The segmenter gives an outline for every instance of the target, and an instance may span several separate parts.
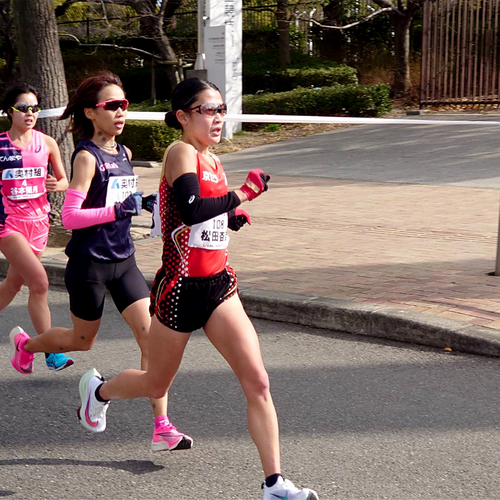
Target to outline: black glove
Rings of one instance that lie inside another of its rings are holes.
[[[140,215],[141,214],[142,200],[142,196],[143,192],[137,192],[129,195],[126,199],[121,202],[115,203],[115,212],[117,220],[124,219],[128,217]]]
[[[251,221],[250,216],[247,212],[240,208],[236,208],[228,212],[228,228],[234,231],[238,231],[246,222],[251,226]]]
[[[154,206],[157,202],[157,193],[152,194],[145,197],[142,197],[142,209],[147,211],[153,214]]]

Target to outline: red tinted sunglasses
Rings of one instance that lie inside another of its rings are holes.
[[[129,101],[126,99],[110,99],[96,104],[95,106],[98,107],[103,107],[105,111],[106,110],[113,111],[117,111],[119,107],[120,108],[124,111],[128,109]]]

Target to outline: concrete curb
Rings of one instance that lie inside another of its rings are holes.
[[[246,310],[250,317],[297,324],[305,326],[412,343],[442,348],[449,348],[455,351],[500,357],[500,331],[485,327],[476,326],[463,322],[435,317],[403,309],[314,296],[257,289],[246,287],[240,287],[240,295]],[[43,261],[51,285],[64,286],[65,262]],[[0,275],[5,276],[9,265],[5,258],[0,258]],[[150,287],[154,278],[154,274],[146,273],[145,277]]]

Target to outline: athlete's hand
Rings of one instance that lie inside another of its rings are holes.
[[[234,231],[238,231],[245,223],[251,224],[251,219],[249,214],[245,211],[239,208],[237,208],[230,211],[228,215],[228,228]]]
[[[260,169],[252,169],[248,174],[245,184],[242,185],[240,189],[247,197],[249,202],[251,201],[262,193],[262,192],[267,191],[268,187],[267,184],[271,177],[270,175],[264,173],[264,171]]]
[[[57,189],[57,179],[53,176],[50,174],[48,174],[46,180],[46,188],[47,192],[52,193],[56,191]]]
[[[142,197],[142,209],[143,209],[153,214],[154,206],[157,202],[157,192],[152,194],[145,197]]]
[[[124,219],[128,217],[140,215],[141,214],[142,200],[142,196],[143,192],[137,192],[129,195],[126,199],[121,202],[115,203],[115,211],[117,220]]]

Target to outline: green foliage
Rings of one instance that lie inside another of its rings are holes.
[[[251,55],[262,54],[278,54],[279,38],[277,26],[264,26],[256,29],[244,29],[243,34],[243,52]],[[296,29],[295,25],[291,25],[289,30],[290,48],[291,52],[304,53],[306,41],[305,34],[301,31]],[[270,14],[272,15],[274,19],[274,14]]]
[[[11,125],[10,121],[6,118],[0,118],[0,133],[9,130]]]
[[[180,138],[181,134],[180,131],[167,127],[164,122],[152,121],[139,121],[129,120],[120,137],[119,142],[124,144],[132,150],[134,160],[151,160],[161,161],[165,150],[168,145],[175,140]]]
[[[243,96],[243,112],[251,114],[313,115],[318,116],[343,115],[362,116],[380,116],[391,109],[390,86],[386,84],[379,84],[375,85],[338,85],[314,89],[298,88],[292,91]]]
[[[271,66],[262,66],[255,68],[250,67],[243,71],[243,94],[254,94],[259,91],[270,92],[280,92],[292,90],[298,87],[328,87],[336,84],[349,85],[356,85],[358,81],[356,69],[345,65],[331,65],[315,63],[317,64],[307,67],[294,67],[267,69]]]

